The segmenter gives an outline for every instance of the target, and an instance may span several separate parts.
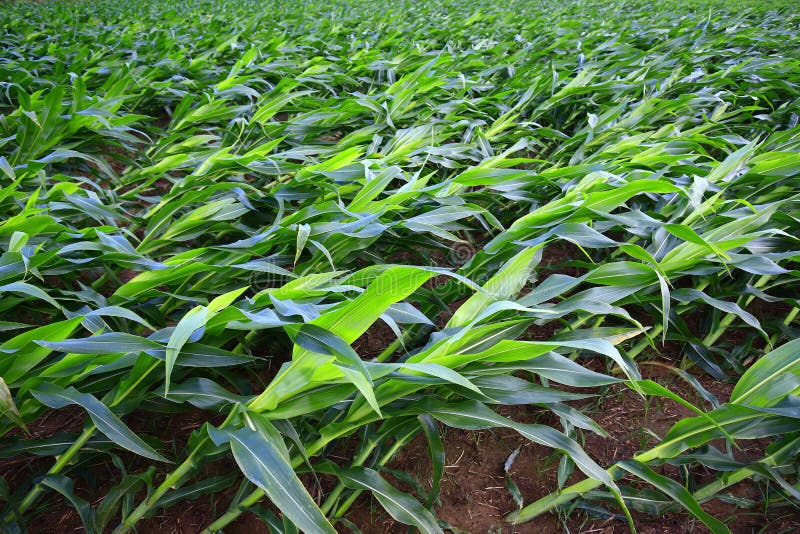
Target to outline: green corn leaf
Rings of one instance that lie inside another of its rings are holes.
[[[762,335],[766,335],[762,328],[760,323],[756,317],[744,310],[735,303],[713,298],[701,291],[688,288],[682,288],[676,290],[671,293],[673,299],[683,302],[689,302],[695,300],[700,300],[726,313],[730,313],[736,315],[744,322],[750,326],[760,331]]]
[[[245,287],[230,291],[217,297],[209,303],[207,307],[201,306],[194,308],[183,317],[176,326],[166,346],[165,359],[166,368],[165,383],[165,395],[169,394],[170,381],[173,368],[181,350],[191,337],[195,331],[205,326],[208,321],[215,315],[232,304],[234,300],[249,288]]]
[[[33,285],[23,282],[13,282],[15,283],[6,284],[0,287],[0,292],[12,292],[27,295],[39,299],[48,303],[58,309],[61,309],[61,305],[43,290]]]
[[[703,510],[688,490],[665,476],[657,474],[651,469],[642,463],[631,460],[627,460],[618,463],[617,465],[655,487],[666,494],[677,502],[693,515],[705,524],[715,534],[725,534],[730,532],[726,525]]]
[[[800,352],[800,339],[795,339],[786,343],[761,357],[756,363],[751,366],[737,382],[731,394],[731,403],[756,406],[767,406],[796,389],[800,384],[800,360],[797,356]]]
[[[438,427],[431,416],[427,414],[420,414],[418,419],[428,442],[428,446],[432,467],[432,483],[431,490],[425,502],[426,506],[429,510],[439,498],[441,482],[444,475],[445,461],[445,450]]]
[[[152,477],[155,470],[155,466],[151,466],[144,473],[133,475],[126,475],[119,484],[111,488],[105,495],[102,501],[94,510],[95,522],[97,532],[103,532],[128,499],[139,490],[142,486],[149,485],[149,481]]]
[[[159,454],[133,432],[106,406],[90,394],[82,393],[71,387],[65,389],[52,384],[45,383],[39,386],[31,392],[36,399],[48,406],[55,409],[62,408],[68,405],[78,405],[86,410],[98,430],[118,445],[137,454],[153,460],[170,463],[167,459]]]
[[[92,509],[87,501],[75,495],[72,480],[62,475],[54,475],[50,474],[45,476],[41,481],[41,484],[55,490],[67,499],[73,507],[77,511],[86,532],[93,534],[98,534],[103,531],[97,528],[95,521],[95,511]]]
[[[179,402],[188,402],[194,406],[204,409],[213,409],[225,404],[235,403],[244,401],[246,397],[232,393],[221,386],[212,380],[200,377],[194,377],[174,386],[170,391],[168,398]]]
[[[264,491],[267,495],[298,528],[305,532],[336,533],[334,529],[319,509],[300,481],[280,449],[283,445],[277,445],[270,434],[249,428],[241,428],[237,430],[220,430],[212,429],[210,433],[212,438],[217,445],[229,443],[237,464],[248,479]]]
[[[435,534],[443,532],[431,512],[427,510],[414,498],[391,485],[373,469],[363,467],[337,470],[338,477],[347,485],[354,488],[369,490],[387,512],[396,520],[404,524],[415,527],[420,532],[428,534]]]
[[[119,332],[113,332],[80,339],[73,339],[55,342],[47,341],[35,341],[38,345],[53,350],[64,352],[84,354],[103,354],[147,351],[164,348],[160,344],[138,336]]]
[[[536,263],[536,256],[540,246],[528,248],[521,252],[500,269],[497,275],[491,278],[483,287],[483,291],[476,293],[463,304],[459,308],[453,315],[447,325],[449,327],[463,326],[470,323],[493,302],[516,295],[527,281]]]
[[[364,333],[386,310],[390,305],[400,301],[413,292],[434,274],[422,269],[400,266],[396,266],[386,270],[373,280],[366,290],[354,299],[335,309],[313,320],[311,324],[327,330],[337,335],[346,343],[351,343]],[[306,386],[311,375],[321,367],[321,361],[312,361],[309,356],[315,353],[297,346],[294,351],[291,365],[283,368],[272,382],[249,406],[256,411],[270,410],[275,408],[280,398],[299,388]]]
[[[175,504],[182,501],[195,500],[205,495],[213,495],[226,490],[234,484],[238,477],[234,475],[224,475],[211,477],[178,489],[172,492],[160,500],[156,506],[164,509],[168,509]]]
[[[374,386],[367,367],[356,352],[343,340],[329,331],[313,324],[306,324],[301,326],[294,338],[294,342],[303,349],[322,354],[334,356],[344,364],[352,367],[339,366],[340,370],[349,378],[362,394],[373,409],[380,416],[380,408],[374,394]]]
[[[0,357],[0,376],[3,376],[9,385],[13,384],[47,357],[51,350],[36,343],[36,340],[60,341],[70,336],[80,323],[82,318],[75,318],[39,327],[20,334],[0,345]]]
[[[722,250],[705,240],[690,227],[686,225],[676,224],[671,223],[663,225],[663,228],[680,239],[706,248],[708,252],[716,255],[723,262],[729,259],[729,256]]]

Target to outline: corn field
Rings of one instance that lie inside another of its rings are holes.
[[[47,519],[53,508],[68,509],[76,529],[91,533],[158,532],[159,519],[202,500],[207,510],[203,524],[180,532],[253,532],[247,517],[270,533],[384,532],[353,515],[358,507],[387,518],[390,532],[470,532],[470,526],[444,517],[443,490],[453,470],[449,451],[456,436],[510,433],[522,442],[497,470],[506,505],[497,508],[496,532],[539,532],[543,517],[593,518],[617,532],[636,531],[652,517],[679,515],[700,532],[744,532],[739,518],[754,512],[768,533],[800,527],[800,3],[788,0],[549,1],[224,0],[114,0],[107,2],[6,2],[0,9],[0,532],[67,532]],[[600,459],[592,444],[618,441],[599,416],[623,393],[633,407],[678,406],[683,414],[662,431],[638,427],[643,438],[627,453]],[[553,455],[553,475],[537,495],[525,489],[518,476],[540,468],[521,461],[520,448],[538,447]],[[421,469],[395,464],[412,445]]]

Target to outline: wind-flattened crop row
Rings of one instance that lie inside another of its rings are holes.
[[[564,454],[553,495],[508,511],[508,521],[524,521],[580,498],[617,508],[635,525],[629,510],[660,513],[682,507],[717,533],[730,528],[701,507],[738,481],[756,477],[771,489],[762,506],[797,501],[799,359],[797,337],[800,164],[798,15],[791,4],[733,10],[719,2],[536,5],[480,2],[226,2],[211,0],[172,7],[160,2],[15,4],[2,7],[0,159],[0,301],[3,457],[16,460],[26,453],[52,458],[39,473],[5,476],[3,529],[20,531],[41,513],[44,492],[59,491],[76,508],[87,532],[128,532],[149,516],[201,494],[225,495],[228,506],[206,528],[222,530],[249,509],[279,532],[329,532],[348,527],[347,512],[360,493],[368,490],[394,519],[425,532],[442,532],[435,510],[444,466],[442,428],[507,428]],[[571,403],[612,384],[678,402],[698,414],[677,423],[655,446],[610,466],[600,466],[581,445],[584,432],[607,433]],[[420,433],[427,438],[433,469],[424,494],[405,493],[391,485],[382,471],[395,454]],[[190,404],[207,418],[185,442],[133,432],[126,420],[167,413],[181,418]],[[705,403],[697,407],[655,381],[643,379],[636,361],[656,357],[665,340],[680,348],[660,355],[662,364],[691,383]],[[116,484],[91,505],[73,487],[81,468],[100,462],[115,466]],[[78,433],[37,436],[27,432],[42,416],[73,404],[86,411],[85,423]],[[516,422],[497,413],[510,404],[557,415],[561,428]],[[739,439],[772,438],[760,462],[742,461],[734,453]],[[703,374],[735,384],[729,399],[716,399],[693,377]],[[353,348],[386,324],[395,338],[370,355]],[[232,454],[243,476],[206,476],[205,466]],[[320,501],[300,480],[335,479]],[[686,479],[674,480],[656,471],[664,462],[682,466]],[[351,461],[329,453],[344,439],[356,448]],[[607,363],[599,372],[582,364],[598,355]],[[572,256],[557,262],[552,251],[566,247]],[[566,485],[576,467],[585,480]],[[148,469],[130,452],[158,463]],[[702,467],[716,473],[697,484]]]

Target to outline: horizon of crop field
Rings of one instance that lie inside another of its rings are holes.
[[[526,1],[198,0],[175,4],[159,0],[0,3],[0,531],[5,532],[392,532],[511,532],[708,530],[714,533],[800,529],[800,322],[800,3],[793,1]]]

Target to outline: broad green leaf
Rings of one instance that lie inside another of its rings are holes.
[[[41,480],[41,484],[57,491],[68,500],[78,513],[86,533],[98,534],[102,531],[97,529],[95,523],[95,512],[91,507],[87,501],[75,495],[72,480],[62,475],[48,474]]]
[[[247,427],[234,430],[223,429],[219,430],[214,429],[210,433],[213,440],[218,445],[228,442],[238,465],[246,477],[264,491],[267,495],[292,522],[303,531],[336,534],[334,529],[319,509],[270,435]]]
[[[655,487],[669,496],[700,520],[716,534],[723,534],[731,532],[726,525],[703,510],[688,490],[672,480],[662,475],[657,474],[651,469],[642,463],[631,460],[627,460],[618,463],[617,465]]]
[[[25,376],[32,369],[48,356],[51,350],[36,343],[37,340],[47,340],[53,342],[63,340],[71,335],[83,319],[79,317],[39,327],[20,334],[0,345],[0,374],[10,386]]]
[[[212,380],[200,377],[194,377],[174,386],[170,391],[168,397],[171,400],[175,400],[181,402],[188,402],[194,406],[204,409],[213,409],[225,404],[243,402],[246,397],[232,393],[221,386]]]
[[[171,375],[177,359],[183,347],[197,330],[205,326],[212,317],[232,304],[233,301],[249,288],[244,287],[227,292],[217,297],[209,303],[207,307],[201,306],[194,308],[183,317],[176,326],[167,343],[165,355],[166,372],[165,379],[165,395],[169,394]]]
[[[327,330],[313,324],[306,324],[301,326],[294,338],[294,342],[303,349],[322,354],[334,356],[344,365],[339,365],[340,369],[358,389],[378,415],[381,415],[380,408],[374,394],[372,379],[366,366],[357,353],[344,340]]]
[[[767,406],[778,400],[783,396],[795,390],[800,384],[800,339],[796,339],[786,343],[761,357],[756,363],[751,366],[737,382],[731,394],[731,403],[756,406]]]
[[[381,505],[394,519],[402,523],[416,528],[420,532],[427,534],[435,534],[443,532],[433,515],[414,498],[391,485],[373,469],[362,467],[339,470],[339,476],[347,485],[357,488],[370,490]]]
[[[90,394],[82,393],[72,387],[64,389],[52,384],[46,383],[39,386],[31,392],[36,399],[48,406],[55,409],[62,408],[68,405],[78,405],[86,410],[98,430],[118,445],[130,451],[150,459],[170,463],[167,459],[161,456],[139,437],[134,433],[106,406]]]
[[[80,339],[73,339],[55,342],[47,341],[35,341],[40,345],[49,349],[64,352],[84,354],[104,354],[146,351],[164,348],[160,344],[138,336],[119,332],[112,332]]]
[[[439,497],[441,481],[444,475],[445,461],[445,451],[440,432],[436,424],[430,415],[426,414],[420,414],[418,419],[428,442],[428,448],[431,460],[432,468],[432,479],[431,490],[429,495],[425,502],[426,507],[430,509]]]
[[[352,300],[323,314],[310,323],[336,334],[346,343],[352,343],[366,331],[386,310],[390,305],[400,301],[412,293],[434,274],[429,271],[413,267],[395,266],[386,270],[373,280],[366,290]],[[249,406],[254,411],[274,410],[281,398],[298,389],[306,386],[310,378],[320,367],[321,361],[312,362],[309,356],[315,354],[296,345],[291,364],[282,368],[270,384]]]
[[[447,323],[448,327],[463,326],[470,323],[485,309],[493,302],[515,296],[527,281],[537,261],[536,256],[541,246],[527,248],[518,254],[501,268],[497,274],[484,284],[483,291],[477,292],[459,307]]]

